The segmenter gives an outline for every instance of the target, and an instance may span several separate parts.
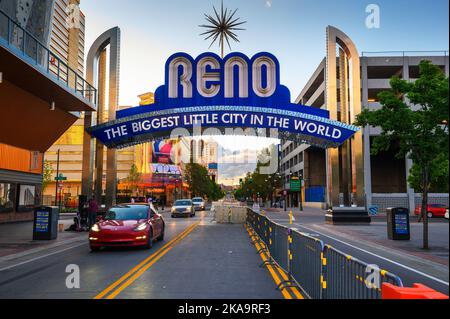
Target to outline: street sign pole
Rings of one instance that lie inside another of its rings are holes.
[[[57,169],[55,181],[55,206],[57,205],[58,195],[58,181],[57,179],[59,175],[59,171],[60,153],[60,149],[58,149],[57,154]]]

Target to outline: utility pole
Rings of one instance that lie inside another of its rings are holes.
[[[58,149],[57,154],[57,168],[55,182],[55,206],[57,206],[58,193],[59,183],[58,178],[59,174],[59,170],[60,154],[60,149]]]
[[[300,211],[303,211],[303,196],[302,192],[303,188],[303,173],[301,173],[299,174],[300,186],[299,199],[299,203]]]

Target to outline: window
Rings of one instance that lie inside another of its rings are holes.
[[[36,205],[36,187],[33,185],[19,185],[19,197],[17,211],[22,212],[27,212],[33,210]]]
[[[4,183],[0,183],[0,212],[12,212],[14,209],[15,186],[14,184]]]
[[[31,170],[35,170],[39,168],[39,152],[33,151],[35,152],[31,152],[30,169]]]

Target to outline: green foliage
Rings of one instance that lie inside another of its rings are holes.
[[[44,161],[43,170],[43,175],[42,188],[42,192],[43,194],[45,190],[52,181],[53,168],[51,163],[47,160]]]
[[[138,188],[139,183],[142,181],[142,173],[139,172],[136,165],[134,164],[133,164],[130,169],[128,176],[126,179],[126,180],[129,185],[132,192],[136,192]]]
[[[429,188],[430,192],[435,193],[449,193],[449,162],[448,158],[443,154],[441,154],[432,161],[430,168],[431,173],[430,174]],[[408,179],[408,181],[412,188],[419,192],[423,192],[423,188],[421,182],[421,169],[419,165],[413,164]]]
[[[225,193],[221,190],[220,186],[209,177],[207,169],[201,165],[196,163],[190,163],[186,165],[185,171],[185,175],[186,181],[189,186],[189,190],[193,197],[206,197],[211,200],[215,201],[220,199],[224,197]]]
[[[234,193],[235,198],[240,199],[252,198],[259,195],[264,201],[269,199],[271,200],[276,189],[281,186],[281,177],[277,174],[261,174],[261,167],[267,166],[258,161],[256,169],[253,173],[248,173],[246,177],[242,181],[240,186]],[[262,155],[270,155],[269,149],[265,149],[262,151]]]

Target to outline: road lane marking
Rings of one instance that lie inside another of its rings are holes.
[[[352,248],[356,249],[365,253],[386,261],[403,268],[418,274],[427,278],[448,286],[449,286],[449,283],[445,281],[427,274],[410,267],[394,261],[385,257],[376,254],[346,242],[338,239],[329,235],[324,234],[312,229],[302,225],[303,224],[297,224],[298,226],[308,230],[310,231],[314,231],[319,234],[325,237],[327,237],[333,240],[348,246]]]
[[[135,273],[114,291],[108,296],[107,295],[106,299],[113,299],[119,294],[136,280],[155,263],[173,248],[175,247],[177,243],[178,243],[188,235],[200,224],[196,223],[185,232],[182,236],[177,238],[173,243],[173,244],[168,247],[162,251],[157,256]]]
[[[276,285],[279,286],[282,281],[273,267],[269,264],[267,267]],[[282,293],[284,298],[287,299],[293,299],[292,295],[286,290],[288,289],[282,289],[281,292]],[[268,257],[261,251],[259,254],[264,263],[268,261]],[[295,296],[299,299],[303,299],[303,295],[302,297],[298,292],[294,292]],[[261,249],[261,247],[256,241],[255,246],[258,251],[262,250]],[[249,227],[246,226],[247,231],[251,236],[251,232],[249,228]],[[282,277],[283,275],[283,271],[278,271]],[[286,278],[285,281],[288,277],[284,277]]]
[[[189,231],[190,231],[198,225],[198,223],[194,223],[196,224],[191,225],[185,229],[162,247],[138,264],[112,284],[105,289],[100,293],[93,298],[96,299],[101,299],[122,283],[128,278],[134,274],[138,271],[149,262],[155,258],[161,253],[172,245],[176,243],[178,239],[182,239],[180,238]]]
[[[33,258],[16,264],[2,268],[1,267],[0,272],[14,268],[31,262],[51,256],[57,254],[76,248],[87,244],[84,241],[83,243],[76,245],[60,250],[50,253]]]

